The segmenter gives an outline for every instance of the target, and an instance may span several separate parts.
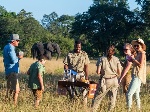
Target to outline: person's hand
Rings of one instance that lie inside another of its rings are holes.
[[[122,78],[119,78],[118,81],[119,86],[120,85],[122,80]]]
[[[129,62],[133,62],[134,58],[135,59],[133,55],[129,56],[128,54],[127,59]]]
[[[88,76],[85,76],[85,80],[88,80]]]
[[[85,80],[85,83],[89,84],[90,83],[89,80]]]
[[[21,59],[23,58],[23,55],[19,55],[18,58]]]

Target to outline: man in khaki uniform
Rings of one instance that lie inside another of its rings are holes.
[[[97,71],[96,71],[100,76],[100,80],[98,85],[97,90],[95,94],[94,98],[92,102],[92,111],[95,112],[96,112],[99,106],[102,99],[105,95],[105,93],[109,92],[108,93],[108,95],[111,101],[109,106],[108,111],[111,111],[115,106],[116,99],[118,87],[118,81],[117,77],[120,75],[121,71],[121,65],[119,59],[117,57],[113,56],[115,52],[115,48],[112,44],[107,50],[107,57],[104,56],[100,58],[99,59],[97,62],[96,67],[97,65]],[[101,90],[103,95],[102,97],[100,93],[99,95],[100,90]]]
[[[83,79],[88,80],[88,65],[90,62],[88,56],[86,52],[81,50],[81,41],[77,40],[79,41],[75,41],[74,50],[68,53],[63,62],[64,64],[64,68],[65,70],[70,69],[71,69],[77,72],[76,79],[78,80]],[[87,100],[86,93],[87,95],[87,90],[85,89],[83,93],[83,96],[84,104],[87,104]]]

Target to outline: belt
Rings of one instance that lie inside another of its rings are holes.
[[[83,71],[79,71],[76,73],[83,73]]]
[[[112,79],[118,76],[112,76],[114,77],[107,78],[103,77],[106,79]]]

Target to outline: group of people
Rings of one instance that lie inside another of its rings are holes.
[[[115,106],[116,98],[119,85],[122,84],[123,86],[123,90],[126,96],[127,105],[129,112],[131,109],[132,101],[132,97],[135,92],[136,96],[137,106],[139,110],[141,109],[140,102],[140,97],[139,95],[141,83],[146,83],[146,45],[145,45],[143,40],[141,39],[137,39],[139,40],[134,40],[130,43],[132,44],[127,43],[123,46],[124,54],[126,55],[126,59],[124,63],[120,61],[118,57],[114,56],[115,52],[115,46],[111,45],[107,48],[106,56],[103,56],[99,58],[96,64],[97,68],[96,72],[99,76],[99,80],[96,91],[94,97],[92,101],[92,111],[96,112],[103,97],[99,97],[100,93],[108,93],[110,100],[110,104],[108,110],[109,111],[111,111]],[[13,94],[14,105],[18,104],[17,103],[18,94],[20,90],[19,87],[18,75],[19,71],[19,60],[23,58],[23,55],[20,54],[16,55],[15,48],[19,43],[20,39],[18,34],[12,34],[10,37],[9,43],[4,47],[3,52],[4,63],[5,71],[7,82],[7,92],[6,97],[8,97]],[[80,40],[76,41],[75,40],[74,49],[68,53],[64,59],[63,64],[64,62],[64,70],[71,69],[77,72],[76,79],[80,79],[88,81],[89,79],[88,75],[89,65],[90,61],[87,53],[81,49],[81,41]],[[27,72],[29,76],[29,81],[28,85],[31,89],[35,98],[35,106],[36,108],[39,104],[39,103],[42,98],[42,92],[44,91],[44,87],[43,76],[45,73],[45,68],[44,63],[45,65],[46,60],[45,56],[40,56],[36,58],[39,60],[35,62],[30,66],[30,67]],[[87,104],[87,93],[88,93],[87,89],[84,89],[83,94],[83,100],[84,104]]]
[[[6,45],[5,46],[3,50],[3,59],[5,70],[5,72],[7,83],[6,99],[11,100],[13,99],[14,103],[14,105],[17,105],[19,91],[20,91],[18,76],[19,71],[19,60],[23,58],[23,52],[16,53],[15,48],[16,47],[19,45],[20,39],[18,34],[12,34],[11,36],[10,34],[10,39],[8,40],[8,44]],[[40,55],[42,56],[37,57],[38,60],[32,64],[31,65],[27,72],[27,73],[29,76],[29,78],[28,87],[31,88],[32,91],[35,98],[35,107],[38,107],[40,100],[41,102],[42,96],[42,92],[44,91],[44,87],[43,76],[45,73],[45,68],[44,63],[45,65],[46,60],[45,56]]]
[[[99,91],[101,91],[103,93],[108,92],[108,95],[110,100],[110,104],[108,110],[108,111],[112,111],[114,109],[116,100],[117,93],[119,85],[121,85],[122,83],[123,88],[123,92],[124,92],[126,97],[127,107],[128,111],[131,111],[132,105],[132,97],[135,92],[136,98],[136,102],[138,110],[141,110],[140,99],[140,94],[139,96],[141,83],[145,84],[146,82],[146,54],[145,49],[146,51],[146,45],[145,45],[143,40],[142,39],[132,40],[131,44],[129,43],[125,43],[123,47],[124,53],[126,56],[125,60],[126,59],[124,63],[119,60],[120,59],[115,56],[114,55],[115,51],[115,47],[112,45],[108,47],[107,51],[107,55],[103,57],[100,57],[96,64],[97,68],[97,74],[100,75],[100,80],[98,84],[97,90],[95,94],[94,98],[92,102],[92,111],[95,112],[96,112],[103,97],[100,97]]]

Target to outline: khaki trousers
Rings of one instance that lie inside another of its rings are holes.
[[[87,103],[87,94],[88,92],[86,88],[79,87],[81,88],[78,88],[82,91],[83,91],[82,95],[83,101],[83,103],[86,107]],[[78,73],[76,76],[76,80],[82,81],[81,80],[81,79],[85,79],[85,77],[84,73]]]
[[[110,111],[115,107],[116,99],[118,88],[118,80],[116,76],[115,78],[109,79],[102,78],[102,79],[99,83],[97,87],[97,91],[96,92],[93,100],[92,101],[92,112],[97,112],[99,106],[102,100],[106,95],[108,92],[108,96],[110,100],[109,107],[108,106],[108,111]]]

